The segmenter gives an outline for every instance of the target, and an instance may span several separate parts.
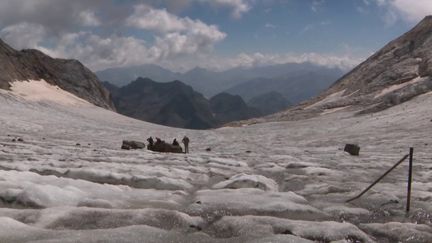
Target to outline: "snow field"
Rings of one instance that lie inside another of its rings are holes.
[[[237,128],[226,128],[204,131],[197,131],[169,128],[131,119],[96,107],[26,100],[8,92],[0,91],[0,242],[213,242],[414,242],[431,242],[432,185],[431,180],[431,137],[426,134],[432,123],[432,96],[427,94],[377,114],[354,117],[351,112],[337,111],[308,120],[259,124]],[[148,136],[158,136],[168,141],[186,135],[191,138],[191,154],[161,154],[148,151],[123,151],[119,149],[123,139],[144,141]],[[415,146],[414,178],[411,215],[405,216],[405,204],[407,163],[405,163],[360,199],[347,204],[345,200],[357,194],[407,153],[410,146]],[[354,157],[342,152],[345,143],[358,143],[361,147],[360,156]]]

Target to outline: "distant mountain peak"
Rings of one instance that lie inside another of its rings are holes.
[[[142,65],[133,66],[127,67],[123,67],[111,68],[104,70],[96,72],[99,78],[104,81],[107,81],[120,87],[126,85],[135,80],[139,77],[148,77],[149,79],[156,80],[159,82],[168,82],[174,80],[178,78],[178,74],[155,64],[144,64]]]
[[[186,72],[185,71],[185,75],[189,75],[193,74],[195,75],[199,75],[211,73],[216,73],[216,72],[208,70],[208,69],[197,66],[197,67],[194,68]]]

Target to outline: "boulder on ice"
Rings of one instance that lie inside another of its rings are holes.
[[[136,141],[123,140],[121,148],[122,149],[128,150],[133,149],[144,149],[146,147],[145,143],[140,142]]]
[[[356,144],[346,144],[344,150],[344,151],[349,153],[351,155],[358,156],[360,151],[360,147]]]

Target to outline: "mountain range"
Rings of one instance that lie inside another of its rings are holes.
[[[148,64],[139,66],[122,68],[113,68],[97,72],[96,73],[101,80],[106,81],[120,87],[129,83],[139,77],[146,77],[159,82],[166,82],[174,80],[179,80],[191,86],[197,91],[209,98],[217,94],[224,92],[239,95],[246,101],[254,97],[273,91],[281,93],[292,103],[297,103],[306,99],[313,97],[326,88],[343,75],[344,71],[337,68],[330,68],[317,65],[310,63],[288,63],[283,64],[244,68],[240,67],[218,72],[197,67],[184,73],[173,72],[153,64]]]
[[[116,108],[118,112],[127,116],[150,122],[168,126],[195,129],[205,129],[218,127],[225,123],[240,120],[248,119],[262,115],[257,109],[249,107],[240,96],[236,96],[224,93],[217,95],[209,100],[189,86],[179,81],[175,81],[162,83],[156,82],[148,78],[139,78],[124,87],[118,87],[108,82],[104,82],[105,87],[110,90]]]
[[[326,89],[344,73],[339,69],[331,69],[324,67],[313,66],[312,68],[301,69],[287,73],[285,75],[272,78],[259,78],[250,80],[234,86],[225,91],[228,93],[240,95],[244,99],[248,101],[256,97],[264,95],[273,92],[277,92],[284,96],[290,103],[295,104],[315,96]]]
[[[111,83],[118,87],[124,86],[130,83],[140,77],[146,77],[150,79],[155,80],[159,82],[168,82],[176,80],[180,73],[176,73],[164,68],[154,64],[146,64],[144,65],[135,66],[127,67],[115,68],[111,68],[96,72],[96,74],[100,80]]]

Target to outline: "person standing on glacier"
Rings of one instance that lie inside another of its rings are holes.
[[[189,141],[190,141],[188,137],[186,136],[184,136],[182,140],[183,145],[184,143],[185,153],[189,153]]]

